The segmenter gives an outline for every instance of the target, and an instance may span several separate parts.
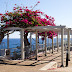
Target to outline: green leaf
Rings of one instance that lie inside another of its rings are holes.
[[[33,23],[35,22],[31,21],[32,24],[35,24]]]

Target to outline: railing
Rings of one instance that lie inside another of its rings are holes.
[[[1,42],[0,47],[0,49],[5,49],[6,47],[5,46],[5,42]]]
[[[21,57],[21,53],[20,49],[16,48],[9,48],[10,52],[10,58],[12,59],[20,59]],[[0,55],[1,57],[4,56],[2,57],[6,56],[6,50],[8,49],[0,49]],[[18,57],[19,58],[17,58],[17,57]]]
[[[44,50],[45,44],[38,44],[38,50]],[[52,43],[50,43],[46,44],[47,49],[48,48],[51,48],[52,47]],[[34,44],[31,46],[33,51],[36,50],[36,44]],[[57,43],[53,43],[54,47],[57,47]],[[59,43],[58,43],[60,47],[61,45],[60,41]]]
[[[21,59],[21,48],[9,48],[10,50],[10,55],[11,59],[15,59],[13,60],[17,59]]]
[[[9,48],[10,50],[10,56],[15,58],[12,59],[16,59],[17,57],[15,56],[19,56],[19,60],[21,57],[21,48]],[[29,51],[24,53],[26,54],[27,53],[28,53],[30,57],[31,56],[35,55],[36,49],[36,45],[35,44],[31,45],[31,48],[30,46],[26,46],[26,49],[30,49],[25,51]],[[41,52],[45,50],[45,47],[44,49],[45,45],[46,44],[38,44],[38,52]],[[47,45],[46,43],[47,50],[50,50],[52,48],[52,43],[48,43]],[[1,50],[5,49],[5,43],[2,43],[1,47],[0,51]],[[57,45],[57,43],[55,43],[53,44],[55,48]],[[61,45],[60,41],[59,43],[58,43],[60,47]]]

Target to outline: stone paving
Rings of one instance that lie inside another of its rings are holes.
[[[0,72],[72,72],[72,51],[70,51],[70,59],[68,67],[65,67],[66,65],[66,53],[64,50],[64,67],[59,67],[61,66],[61,51],[60,49],[58,53],[56,49],[52,55],[51,51],[48,51],[47,55],[45,58],[44,54],[40,53],[42,54],[38,54],[38,61],[34,60],[30,60],[24,61],[21,60],[13,61],[6,62],[6,64],[0,64]],[[59,68],[55,69],[50,69],[43,71],[39,69],[41,68],[48,64],[48,63],[52,62],[53,61],[57,62],[57,67]]]

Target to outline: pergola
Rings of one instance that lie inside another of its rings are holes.
[[[68,56],[68,60],[70,60],[70,35],[72,35],[72,31],[71,28],[66,28],[66,26],[39,26],[37,27],[30,27],[26,28],[12,27],[7,28],[3,29],[8,31],[9,29],[9,31],[12,30],[10,31],[15,30],[20,31],[21,32],[20,36],[21,34],[21,58],[23,61],[25,57],[24,44],[24,31],[27,30],[31,31],[32,32],[36,32],[36,59],[38,59],[38,55],[37,57],[38,51],[38,40],[37,42],[38,38],[37,40],[38,36],[38,31],[41,32],[45,32],[45,55],[46,57],[47,53],[46,40],[47,33],[46,32],[49,31],[56,31],[54,32],[58,34],[57,37],[57,50],[59,50],[58,37],[58,35],[61,35],[61,66],[64,66],[64,43],[63,38],[64,40],[64,35],[67,35],[68,37],[68,51],[69,55]],[[7,46],[9,49],[9,36],[7,33]],[[53,35],[52,37],[52,54],[54,49],[53,42]]]

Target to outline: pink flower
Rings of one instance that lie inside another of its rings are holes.
[[[42,15],[45,13],[41,12]]]
[[[22,20],[26,23],[28,23],[28,20],[26,19]]]
[[[51,22],[52,21],[48,20],[48,25],[51,25],[52,26]]]
[[[15,22],[18,20],[14,19]]]
[[[9,27],[7,26],[6,24],[5,28]]]
[[[23,16],[23,14],[20,14],[20,16]]]
[[[21,6],[19,10],[22,10]]]
[[[11,21],[7,22],[5,23],[7,24],[11,24],[9,22]]]
[[[25,15],[29,17],[29,13],[25,13],[27,14]]]
[[[37,26],[39,25],[34,25]]]
[[[51,26],[56,26],[53,22],[53,25]]]
[[[31,13],[30,13],[31,15],[33,14]]]
[[[8,22],[5,23],[8,24]]]
[[[44,37],[42,37],[42,42],[44,39]]]
[[[40,1],[37,2],[40,3]]]
[[[2,14],[0,13],[0,15],[4,15]]]
[[[32,24],[30,21],[29,24]]]
[[[10,24],[12,24],[12,21],[9,20]]]
[[[16,10],[16,7],[14,7],[13,10]]]
[[[8,13],[5,14],[8,15]]]
[[[27,9],[25,9],[25,11],[30,11]]]
[[[49,19],[49,16],[46,15],[46,18]]]
[[[23,8],[25,8],[24,5]]]
[[[10,13],[12,13],[11,11]]]
[[[57,32],[56,35],[57,37]]]
[[[27,33],[28,33],[28,31],[24,31]]]
[[[26,8],[28,8],[27,5]]]
[[[16,14],[18,13],[17,11]]]

